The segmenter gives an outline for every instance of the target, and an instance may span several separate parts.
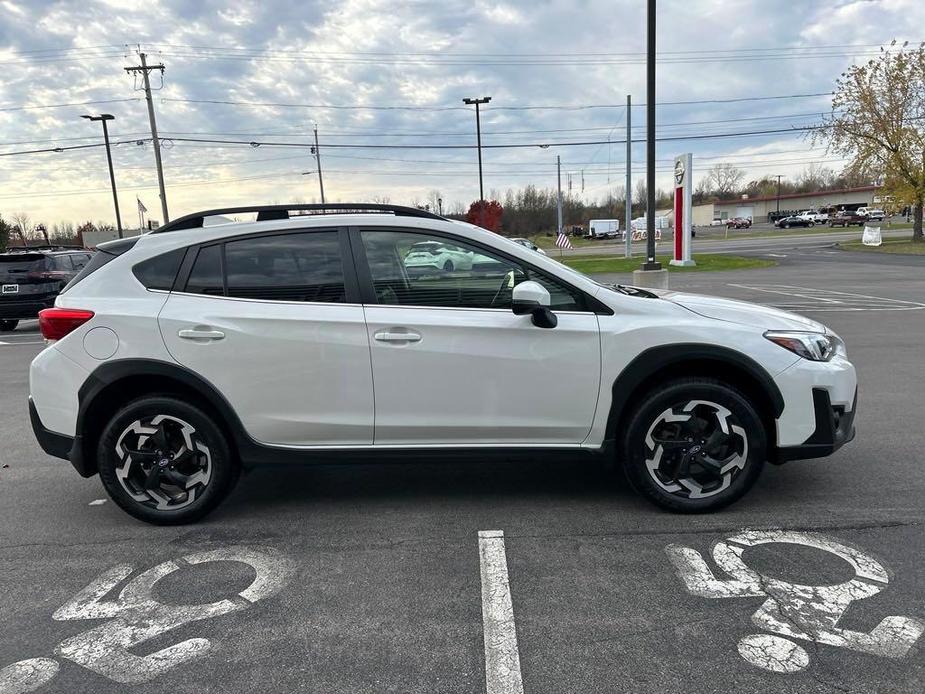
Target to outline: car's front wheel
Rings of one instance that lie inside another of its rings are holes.
[[[15,330],[18,325],[19,321],[17,320],[0,320],[0,332],[10,332]]]
[[[718,509],[735,501],[747,492],[759,476],[766,457],[766,434],[761,418],[746,396],[730,385],[713,379],[691,378],[673,381],[648,393],[638,405],[626,431],[623,449],[624,469],[632,485],[647,498],[662,508],[680,512],[703,512]]]
[[[196,406],[167,395],[154,395],[135,400],[114,415],[104,428],[98,444],[98,467],[102,482],[113,501],[129,514],[141,520],[158,525],[172,525],[193,522],[213,510],[232,489],[238,478],[239,468],[229,448],[227,437],[210,414]]]

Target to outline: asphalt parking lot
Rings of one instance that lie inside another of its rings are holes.
[[[249,692],[400,693],[779,692],[922,692],[925,688],[925,436],[921,419],[925,403],[925,258],[848,253],[824,246],[783,243],[751,252],[776,257],[779,267],[743,272],[671,275],[672,288],[729,296],[788,308],[821,320],[842,335],[860,375],[858,438],[829,459],[770,467],[744,501],[718,514],[690,517],[661,513],[593,465],[446,463],[261,470],[244,476],[231,499],[195,527],[157,528],[136,522],[106,500],[98,479],[82,480],[67,464],[44,455],[32,437],[26,406],[29,362],[42,347],[33,322],[0,339],[0,692]]]

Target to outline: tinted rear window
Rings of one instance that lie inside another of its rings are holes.
[[[15,283],[19,280],[25,279],[27,274],[31,272],[43,272],[47,270],[46,261],[46,256],[39,254],[31,254],[0,255],[0,281],[7,283]]]
[[[148,259],[134,266],[133,272],[137,279],[148,289],[170,290],[173,284],[186,251],[184,247]]]

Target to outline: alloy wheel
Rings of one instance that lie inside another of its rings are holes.
[[[158,510],[174,510],[188,506],[202,495],[212,478],[212,456],[201,436],[191,424],[171,415],[160,414],[155,416],[137,419],[124,429],[116,443],[115,452],[121,462],[116,468],[116,477],[123,488],[135,501]]]
[[[645,440],[647,450],[645,464],[649,475],[662,490],[683,498],[698,499],[709,497],[724,491],[744,469],[748,458],[748,440],[744,429],[730,410],[719,404],[703,400],[691,400],[685,404],[668,408],[655,418],[648,430]]]

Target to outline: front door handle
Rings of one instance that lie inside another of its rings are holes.
[[[181,338],[191,340],[206,340],[210,341],[223,339],[225,336],[224,332],[216,330],[202,329],[182,329],[178,331],[178,336]]]
[[[420,334],[409,331],[400,331],[396,329],[384,330],[374,333],[374,337],[377,341],[384,342],[419,342],[423,338]]]

